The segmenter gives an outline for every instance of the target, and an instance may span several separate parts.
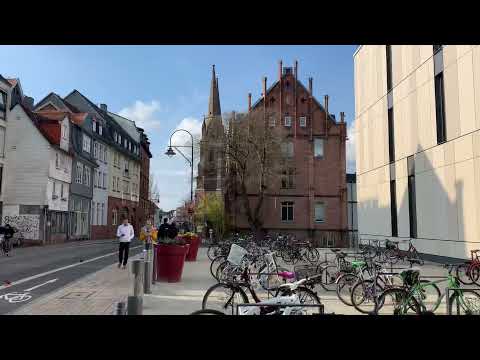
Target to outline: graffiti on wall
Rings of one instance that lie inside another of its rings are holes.
[[[4,216],[2,224],[9,224],[13,227],[17,229],[18,233],[25,239],[38,240],[40,239],[40,215],[14,215],[12,216]]]

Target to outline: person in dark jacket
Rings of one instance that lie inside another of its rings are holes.
[[[2,245],[3,250],[7,257],[8,256],[11,249],[12,244],[11,243],[11,239],[13,236],[15,232],[14,228],[9,224],[4,225],[6,226],[1,226],[0,229],[0,234],[3,235],[4,239]]]
[[[174,223],[173,221],[168,230],[168,237],[171,239],[175,239],[178,234],[178,228],[176,226],[175,221]]]
[[[158,234],[157,237],[159,240],[160,241],[164,239],[168,236],[168,231],[170,226],[168,223],[168,218],[164,218],[164,221],[160,226],[158,230]]]

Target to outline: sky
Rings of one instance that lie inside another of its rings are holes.
[[[354,135],[352,129],[354,113],[353,55],[357,46],[350,45],[330,46],[246,46],[242,45],[190,46],[0,46],[0,74],[7,78],[19,78],[25,95],[33,97],[36,103],[52,91],[63,97],[76,88],[96,104],[105,103],[110,111],[134,120],[138,126],[145,129],[150,140],[152,156],[150,166],[160,193],[160,207],[165,210],[174,209],[190,196],[190,166],[180,155],[170,158],[165,155],[171,133],[180,128],[191,131],[195,135],[200,135],[203,116],[207,113],[211,76],[211,67],[214,63],[218,79],[222,113],[233,111],[245,111],[248,105],[247,94],[252,92],[252,104],[261,96],[263,75],[267,77],[267,87],[278,79],[278,61],[282,60],[284,66],[292,66],[298,60],[298,79],[308,87],[308,78],[313,76],[313,94],[322,104],[324,94],[329,94],[329,111],[339,119],[339,112],[344,111],[348,126],[347,157],[347,171],[354,172]],[[173,136],[172,143],[177,144],[187,141],[188,134],[180,132]]]

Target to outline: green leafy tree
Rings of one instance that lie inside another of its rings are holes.
[[[204,196],[200,199],[196,205],[195,212],[195,219],[197,223],[203,223],[207,221],[212,224],[215,236],[219,239],[222,239],[228,228],[227,219],[225,212],[225,208],[223,198],[219,195],[210,193]]]

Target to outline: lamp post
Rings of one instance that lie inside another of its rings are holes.
[[[193,136],[189,131],[182,129],[177,129],[172,133],[170,137],[169,146],[165,154],[170,157],[176,155],[175,151],[172,149],[174,148],[185,158],[190,165],[191,169],[191,204],[193,204],[193,163],[194,159],[193,154]],[[177,132],[181,132],[179,131],[183,131],[189,134],[192,140],[191,146],[186,145],[182,145],[176,146],[171,144],[172,136]],[[181,152],[180,147],[184,147],[191,148],[191,159],[189,159]]]

